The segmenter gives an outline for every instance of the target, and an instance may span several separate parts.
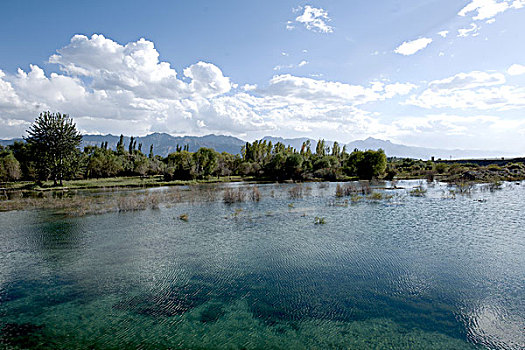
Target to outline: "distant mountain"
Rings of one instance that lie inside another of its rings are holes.
[[[287,139],[279,137],[266,136],[261,140],[266,140],[267,142],[271,141],[273,145],[274,145],[279,142],[285,145],[286,146],[291,146],[297,150],[299,151],[301,148],[303,143],[310,139],[311,145],[311,149],[314,153],[315,152],[315,148],[317,144],[317,141],[312,139],[304,138],[297,138]]]
[[[393,143],[390,141],[381,140],[370,137],[364,140],[357,140],[347,144],[347,150],[350,152],[356,148],[362,150],[366,150],[371,149],[376,150],[380,148],[384,150],[388,157],[394,157],[410,158],[423,159],[431,159],[431,157],[444,159],[481,158],[490,158],[494,157],[509,156],[505,152],[495,151],[469,150],[465,150],[455,149],[451,150],[447,149],[440,149],[409,146]]]
[[[364,140],[357,140],[346,144],[347,151],[351,153],[354,149],[365,150],[372,150],[383,149],[388,157],[411,158],[427,160],[432,157],[444,159],[479,158],[493,158],[510,155],[503,152],[495,151],[465,150],[453,149],[455,150],[428,148],[402,145],[393,143],[387,140],[381,140],[370,137]],[[272,141],[273,144],[280,142],[287,146],[290,145],[299,151],[304,141],[310,140],[312,152],[316,150],[317,140],[305,138],[297,138],[287,139],[276,137],[266,136],[262,140]],[[332,146],[334,141],[325,140],[327,146]]]
[[[246,143],[242,140],[234,137],[213,134],[200,137],[196,136],[189,136],[177,137],[164,133],[155,133],[142,137],[136,137],[137,142],[137,146],[142,143],[142,152],[148,155],[151,143],[153,146],[155,155],[167,156],[170,153],[175,152],[177,145],[181,146],[189,145],[189,149],[192,153],[203,147],[212,148],[219,152],[227,152],[233,154],[239,154],[242,146]],[[115,149],[120,137],[113,135],[84,135],[81,147],[99,145],[103,142],[108,142],[108,147]],[[127,150],[130,141],[130,137],[124,136],[124,143]]]
[[[0,139],[0,145],[3,146],[7,146],[12,144],[17,141],[24,141],[23,138],[15,138],[13,139]]]
[[[408,146],[370,137],[364,140],[357,140],[346,144],[347,151],[351,153],[354,149],[365,150],[371,149],[376,150],[382,148],[389,157],[428,159],[432,157],[444,159],[491,158],[507,157],[512,155],[505,152],[473,150],[461,150],[457,149],[451,150]],[[217,135],[175,137],[165,133],[155,133],[142,137],[136,137],[137,144],[142,143],[142,152],[148,155],[150,146],[154,144],[154,154],[164,156],[175,151],[177,146],[189,145],[190,152],[194,152],[203,147],[212,148],[219,152],[227,152],[233,154],[239,154],[246,141],[231,136]],[[120,136],[109,135],[84,135],[81,147],[99,145],[107,141],[110,148],[115,149]],[[316,150],[317,140],[305,138],[293,138],[287,139],[279,137],[265,136],[263,140],[270,141],[274,144],[280,142],[287,146],[300,150],[303,142],[310,140],[312,152]],[[0,145],[6,146],[16,141],[23,141],[22,138],[7,140],[0,140]],[[126,150],[130,141],[130,137],[125,136],[124,139]],[[333,145],[333,141],[326,141],[327,146]]]

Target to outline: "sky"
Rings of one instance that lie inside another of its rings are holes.
[[[82,133],[137,135],[164,132],[174,135],[229,134],[249,141],[266,136],[325,138],[344,142],[373,137],[413,146],[490,150],[524,155],[525,149],[525,0],[460,0],[308,1],[119,1],[7,1],[0,2],[0,139],[21,137],[41,111],[69,113]]]

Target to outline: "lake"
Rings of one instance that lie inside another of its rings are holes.
[[[469,195],[453,194],[447,184],[400,180],[397,189],[378,189],[384,199],[351,201],[349,197],[335,198],[336,183],[305,183],[294,193],[295,184],[260,184],[261,201],[223,204],[220,190],[216,200],[161,204],[158,209],[76,217],[70,217],[47,210],[0,212],[0,344],[1,348],[86,349],[162,348],[201,349],[256,349],[260,348],[299,349],[351,348],[356,349],[520,349],[525,348],[525,183],[504,183],[501,189],[493,191],[480,184]],[[410,196],[410,188],[422,185],[428,191],[420,196]],[[179,219],[182,214],[188,214],[188,221]],[[230,184],[234,187],[254,185]],[[174,190],[162,188],[153,191]]]

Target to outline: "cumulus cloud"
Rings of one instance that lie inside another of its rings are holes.
[[[303,24],[305,28],[311,31],[323,33],[333,33],[334,28],[327,23],[331,21],[331,19],[328,15],[327,11],[321,8],[317,8],[307,5],[301,10],[303,10],[302,14],[295,18],[296,21]],[[287,24],[290,25],[290,23]]]
[[[299,77],[289,74],[276,75],[263,86],[245,84],[240,87],[232,82],[218,67],[210,63],[198,62],[187,67],[179,74],[169,63],[160,61],[158,52],[151,41],[143,39],[123,45],[101,35],[88,36],[75,35],[68,44],[48,59],[60,69],[60,73],[47,73],[37,65],[31,65],[27,72],[21,69],[15,74],[0,73],[0,115],[1,137],[21,136],[26,128],[42,110],[60,111],[72,115],[82,133],[123,133],[141,135],[156,131],[160,132],[194,134],[217,133],[241,136],[252,133],[262,134],[275,132],[290,133],[308,130],[344,131],[354,135],[375,135],[378,129],[386,130],[375,114],[365,110],[365,104],[406,95],[417,87],[411,83],[357,85]],[[309,62],[301,61],[294,66],[305,66]]]
[[[412,55],[421,50],[427,47],[433,40],[430,38],[420,38],[415,40],[403,42],[400,46],[395,49],[394,52],[405,56]]]
[[[449,32],[450,31],[445,30],[443,31],[441,31],[437,33],[439,35],[444,38],[446,38]]]
[[[521,75],[525,74],[525,67],[524,65],[516,64],[512,64],[507,71],[508,74],[514,76]]]
[[[445,79],[430,82],[425,90],[418,95],[413,95],[405,103],[425,108],[445,108],[468,109],[491,110],[489,109],[504,110],[518,109],[525,107],[525,89],[520,87],[505,85],[505,76],[500,73],[492,73],[476,71],[468,73],[461,73]]]

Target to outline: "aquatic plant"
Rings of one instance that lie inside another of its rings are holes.
[[[329,187],[329,183],[327,182],[322,182],[320,183],[319,184],[319,189],[327,189]]]
[[[456,189],[459,194],[465,194],[470,195],[473,190],[474,190],[475,186],[473,182],[472,181],[464,180],[455,180],[452,185],[455,186]]]
[[[236,190],[231,188],[226,188],[224,191],[223,195],[223,199],[224,203],[229,204],[237,203],[238,202],[242,202],[245,200],[246,194],[240,188]]]
[[[249,196],[251,200],[256,202],[260,201],[261,195],[261,194],[257,186],[253,186],[255,187],[252,187],[251,191],[249,194]]]
[[[455,199],[456,197],[456,191],[454,189],[450,189],[447,191],[443,190],[441,198],[446,199]]]
[[[352,194],[350,197],[350,199],[352,203],[356,203],[362,199],[363,199],[363,197],[359,195],[355,194]]]
[[[490,192],[494,192],[494,191],[502,189],[503,184],[499,181],[498,180],[494,180],[487,185],[489,189]]]
[[[426,189],[420,186],[414,188],[409,192],[410,196],[417,197],[423,197],[426,195],[427,191]]]
[[[288,194],[289,192],[289,197],[293,199],[298,199],[303,197],[303,187],[300,183],[299,185],[296,185],[289,189]]]
[[[344,196],[344,192],[343,187],[339,184],[337,184],[336,189],[336,191],[335,196],[338,197],[342,197]]]
[[[381,192],[372,192],[367,198],[371,200],[379,201],[384,199],[384,194]]]
[[[314,219],[314,224],[318,225],[322,225],[326,224],[326,221],[324,217],[317,217],[317,215]]]
[[[362,181],[358,183],[348,183],[344,185],[338,184],[336,187],[336,194],[335,192],[336,197],[352,196],[357,194],[362,195],[368,195],[372,192],[369,181]]]

